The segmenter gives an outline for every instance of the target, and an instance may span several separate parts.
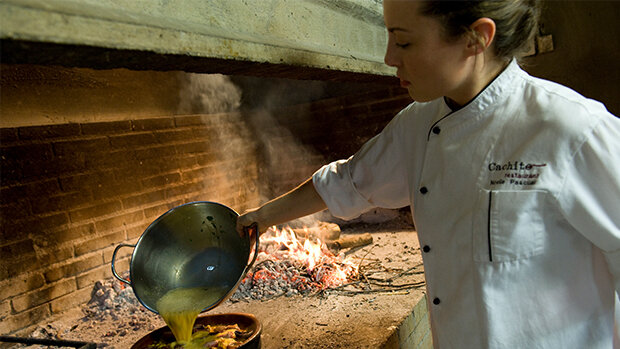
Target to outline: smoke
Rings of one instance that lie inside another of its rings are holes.
[[[182,83],[179,92],[179,102],[177,110],[179,114],[203,114],[206,121],[214,117],[213,138],[207,143],[218,145],[214,148],[220,161],[218,181],[223,180],[229,182],[217,184],[234,188],[234,184],[230,181],[230,175],[244,173],[258,179],[254,188],[238,188],[234,189],[241,196],[244,192],[257,190],[262,204],[277,195],[289,190],[310,176],[308,163],[323,163],[322,158],[317,152],[304,146],[291,131],[281,125],[274,113],[285,105],[299,104],[320,98],[322,91],[322,85],[318,83],[300,83],[253,78],[236,78],[234,82],[229,76],[217,74],[189,74],[183,73],[180,77]],[[258,161],[258,176],[253,176],[243,167]],[[304,224],[309,225],[315,220],[306,218]],[[298,88],[291,88],[291,84],[295,84]],[[250,179],[244,183],[252,183]],[[248,161],[238,161],[244,158]]]
[[[257,142],[257,148],[261,165],[259,169],[259,192],[261,196],[261,202],[265,202],[294,188],[312,175],[312,167],[323,164],[325,160],[318,152],[302,143],[298,136],[280,123],[286,115],[280,115],[283,109],[292,105],[298,106],[308,105],[312,101],[319,99],[324,95],[323,82],[294,82],[285,80],[254,79],[235,80],[244,87],[245,115],[249,126]],[[313,226],[324,215],[310,215],[288,223],[294,227]]]
[[[220,74],[187,74],[183,73],[180,77],[181,81],[181,87],[179,91],[180,100],[177,110],[177,114],[207,114],[231,112],[238,110],[241,104],[242,92],[228,77]]]
[[[248,172],[244,168],[249,162],[245,160],[254,156],[256,144],[251,141],[251,133],[239,109],[241,104],[242,92],[227,76],[219,74],[196,74],[180,73],[179,79],[181,84],[179,91],[179,101],[177,109],[177,114],[196,114],[203,115],[203,120],[208,126],[209,133],[205,143],[209,153],[215,155],[214,160],[217,164],[209,174],[207,188],[228,188],[226,194],[232,194],[237,197],[245,197],[245,193],[253,189],[246,187],[239,187],[239,174]],[[215,177],[218,181],[217,186],[211,184]],[[222,196],[214,193],[210,195]],[[223,203],[229,205],[233,203]]]

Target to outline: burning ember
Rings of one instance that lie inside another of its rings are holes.
[[[286,227],[282,229],[271,228],[261,236],[261,242],[255,265],[242,281],[231,300],[272,298],[284,295],[288,296],[312,293],[340,286],[359,277],[358,265],[346,259],[343,252],[335,254],[328,248],[327,244],[319,239],[309,236],[300,239],[291,227]]]

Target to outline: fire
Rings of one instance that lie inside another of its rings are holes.
[[[301,241],[290,227],[286,227],[279,229],[272,227],[266,233],[261,236],[261,242],[259,250],[258,261],[272,260],[273,261],[281,261],[288,260],[296,267],[309,276],[316,288],[323,289],[336,287],[344,284],[350,280],[356,279],[358,275],[358,266],[345,258],[343,253],[336,255],[328,248],[326,244],[319,239],[314,240],[310,238]],[[277,278],[277,275],[272,275]]]

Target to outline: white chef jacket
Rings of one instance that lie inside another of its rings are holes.
[[[608,112],[601,103],[587,99],[566,87],[530,76],[513,61],[498,77],[467,105],[453,113],[442,98],[424,104],[414,102],[400,112],[381,133],[370,140],[353,157],[326,165],[313,174],[313,184],[333,215],[349,220],[374,207],[396,208],[410,205],[423,254],[434,346],[444,348],[611,348],[614,329],[614,304],[620,285],[620,120]]]

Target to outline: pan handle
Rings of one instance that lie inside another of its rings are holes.
[[[255,222],[248,226],[243,228],[245,234],[250,237],[253,236],[255,237],[255,244],[254,253],[253,257],[251,261],[245,268],[243,274],[244,275],[250,270],[255,261],[257,257],[259,246],[260,241],[259,240],[259,235],[258,224]]]
[[[123,247],[130,247],[135,248],[136,245],[126,244],[122,243],[117,246],[114,251],[112,256],[111,267],[113,275],[120,281],[125,283],[129,285],[131,285],[130,281],[123,278],[116,272],[115,265],[115,261],[116,255],[119,249]]]

